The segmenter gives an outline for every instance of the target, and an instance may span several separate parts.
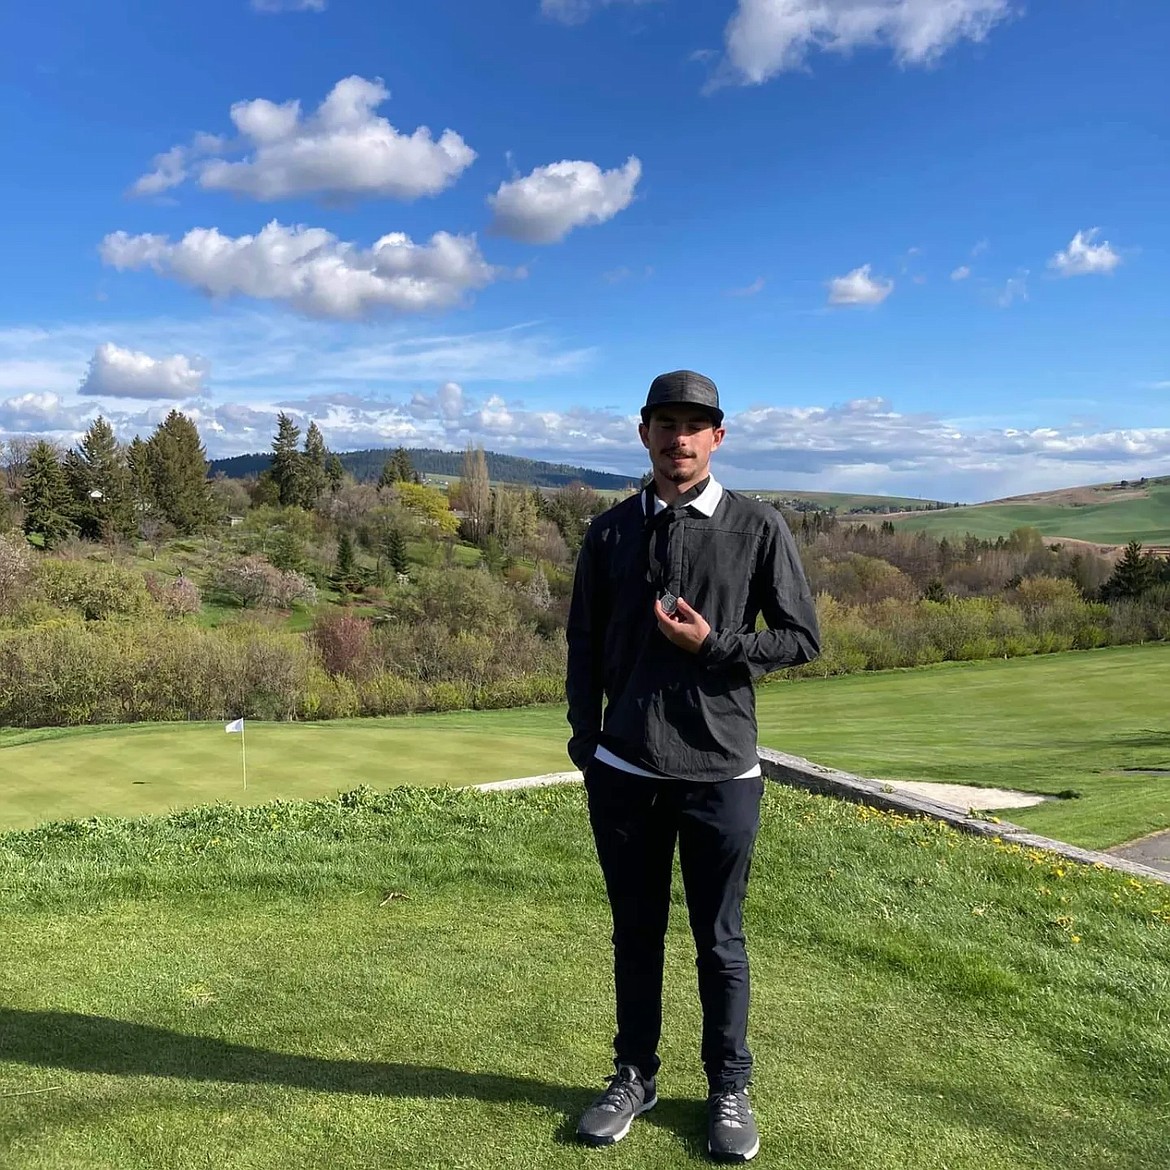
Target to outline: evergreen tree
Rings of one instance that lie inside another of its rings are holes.
[[[394,462],[392,457],[386,459],[383,465],[376,485],[379,490],[391,487],[396,483],[399,482],[398,469]]]
[[[128,476],[128,492],[130,497],[132,510],[139,516],[147,514],[154,510],[154,503],[150,469],[148,444],[137,435],[126,448],[126,460]]]
[[[0,536],[8,531],[12,526],[14,519],[11,499],[3,476],[0,474]]]
[[[25,511],[23,529],[26,535],[39,538],[45,547],[52,547],[68,534],[72,526],[69,517],[71,500],[65,476],[56,452],[50,444],[42,440],[36,443],[29,453],[22,487],[21,500]]]
[[[71,491],[75,520],[83,537],[95,541],[106,540],[115,535],[133,535],[137,530],[137,519],[131,488],[131,478],[125,455],[117,441],[112,428],[103,417],[98,416],[85,433],[77,450],[68,452],[64,464],[65,475]]]
[[[1123,556],[1101,590],[1102,598],[1107,601],[1138,598],[1156,584],[1159,574],[1159,567],[1151,554],[1143,554],[1141,542],[1134,540],[1129,543]]]
[[[406,541],[401,530],[396,525],[387,529],[383,541],[383,546],[382,550],[389,564],[395,573],[406,573],[408,569],[408,562]]]
[[[304,445],[304,457],[302,463],[303,476],[301,506],[308,510],[313,510],[329,483],[326,470],[328,454],[323,437],[316,423],[312,421],[307,429]]]
[[[284,506],[301,504],[303,496],[304,472],[303,467],[304,457],[298,449],[300,430],[289,415],[279,412],[277,423],[277,431],[272,444],[274,454],[271,466],[271,475],[278,488],[280,504]]]
[[[307,552],[305,543],[297,533],[285,526],[279,526],[273,533],[271,544],[267,551],[268,560],[280,570],[305,573],[307,566]]]
[[[325,465],[325,472],[330,491],[336,493],[340,488],[344,479],[344,467],[338,454],[330,454]]]
[[[416,472],[408,452],[401,446],[394,451],[391,460],[396,470],[398,482],[404,482],[417,483],[421,482],[421,478]]]
[[[149,469],[152,501],[157,514],[181,533],[188,534],[206,527],[213,519],[214,509],[207,477],[208,469],[206,454],[194,421],[173,408],[147,441],[147,465]]]
[[[356,561],[352,538],[348,532],[342,532],[338,540],[335,576],[338,581],[344,583],[353,579],[355,573]]]

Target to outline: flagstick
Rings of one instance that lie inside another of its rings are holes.
[[[245,736],[244,725],[241,725],[241,746],[243,774],[243,789],[247,789],[246,757]]]

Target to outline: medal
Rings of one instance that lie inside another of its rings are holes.
[[[671,591],[667,590],[661,595],[660,602],[662,608],[667,615],[673,615],[677,610],[678,599]]]

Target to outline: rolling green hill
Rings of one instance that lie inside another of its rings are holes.
[[[1009,535],[1016,527],[1031,526],[1048,536],[1119,546],[1135,539],[1150,547],[1170,546],[1170,477],[1150,481],[1144,492],[1099,488],[1072,489],[1067,493],[1051,493],[1048,499],[1040,498],[1018,502],[997,502],[889,518],[897,528],[908,531],[925,531],[935,536],[961,537],[968,533],[988,539]]]
[[[564,464],[556,464],[492,452],[485,452],[489,475],[492,481],[546,487],[560,487],[579,480],[595,488],[622,489],[631,481],[630,477]],[[409,455],[416,470],[428,477],[458,477],[462,469],[464,455],[462,451],[410,448]],[[390,449],[369,449],[337,453],[343,467],[359,481],[376,481],[390,453]],[[271,465],[271,453],[255,453],[209,461],[209,475],[221,473],[229,477],[242,478],[257,476]]]
[[[788,506],[812,505],[817,510],[834,509],[840,513],[903,511],[935,510],[947,507],[944,502],[916,497],[890,496],[860,493],[818,492],[811,491],[787,492],[782,490],[738,489],[744,494],[756,496],[769,501],[778,500]]]

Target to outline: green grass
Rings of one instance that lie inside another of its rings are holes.
[[[24,1170],[154,1170],[158,1167],[508,1168],[645,1167],[667,1170],[702,1164],[703,1112],[693,960],[677,887],[668,950],[661,1104],[616,1148],[599,1154],[571,1144],[573,1122],[605,1074],[613,1025],[607,913],[579,789],[492,795],[401,789],[384,797],[239,810],[209,809],[143,822],[89,822],[0,837],[0,988],[0,1164]],[[747,908],[753,975],[754,1098],[765,1145],[756,1166],[804,1170],[1162,1170],[1170,1156],[1169,903],[1165,889],[957,835],[953,831],[769,786]]]
[[[1135,539],[1147,545],[1164,546],[1170,543],[1170,484],[1149,484],[1147,497],[1115,500],[1080,506],[1051,504],[990,504],[924,513],[893,520],[895,528],[908,531],[924,531],[934,536],[962,537],[967,532],[984,539],[1008,535],[1016,528],[1027,526],[1036,528],[1045,535],[1108,544],[1124,544]]]
[[[1159,644],[767,685],[759,693],[761,743],[874,778],[946,781],[1051,793],[1077,789],[1083,797],[1005,813],[1005,817],[1062,840],[1100,849],[1170,826],[1170,778],[1124,771],[1170,767],[1170,725],[1165,702],[1170,646]],[[394,785],[463,785],[566,769],[564,710],[556,706],[492,712],[471,712],[298,724],[248,724],[249,788],[243,792],[239,737],[224,734],[221,723],[0,731],[0,828],[28,827],[46,820],[97,815],[134,815],[217,801],[247,803],[327,795],[362,784],[381,789]]]
[[[779,498],[809,501],[824,509],[834,509],[842,513],[848,513],[864,507],[887,507],[909,511],[932,508],[938,502],[920,497],[889,496],[860,493],[766,490],[742,489],[749,495],[757,494],[768,500]],[[880,521],[881,515],[875,518]]]
[[[249,722],[245,730],[248,789],[244,791],[240,735],[226,735],[222,722],[0,731],[0,829],[27,827],[48,819],[154,813],[218,801],[255,805],[275,799],[308,799],[364,784],[381,789],[396,785],[454,785],[480,783],[572,767],[564,754],[564,715],[558,708],[529,709],[293,724]]]

